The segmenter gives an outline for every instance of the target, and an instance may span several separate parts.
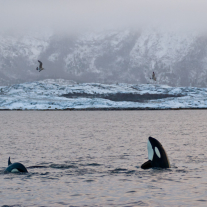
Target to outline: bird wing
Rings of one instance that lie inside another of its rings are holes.
[[[39,67],[42,68],[42,64],[43,65],[41,61],[38,60],[39,64]]]

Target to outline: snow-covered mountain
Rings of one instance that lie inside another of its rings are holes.
[[[67,109],[71,110],[76,109],[92,109],[90,110],[99,109],[103,109],[107,110],[114,109],[162,109],[203,108],[207,108],[207,88],[181,87],[172,87],[164,85],[142,84],[131,84],[121,83],[113,84],[85,83],[79,84],[72,81],[64,80],[60,79],[56,80],[50,79],[46,80],[33,82],[0,87],[0,110],[63,110]]]
[[[85,33],[77,36],[55,35],[51,32],[41,34],[25,34],[25,36],[0,36],[0,85],[6,85],[28,81],[42,80],[48,78],[61,78],[73,80],[79,82],[90,82],[113,83],[121,82],[142,84],[151,82],[149,78],[154,70],[157,77],[157,84],[165,84],[173,86],[186,86],[207,87],[207,38],[197,34],[183,33],[172,31],[149,29],[138,31],[126,29],[118,31],[105,31],[94,33]],[[37,59],[42,60],[45,70],[39,73],[35,70],[38,65]]]

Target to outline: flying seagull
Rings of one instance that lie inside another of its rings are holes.
[[[39,64],[39,65],[40,66],[35,69],[38,70],[40,73],[44,68],[41,66],[43,65],[41,61],[38,60]]]
[[[154,79],[152,80],[156,81],[156,79],[154,71],[153,72],[152,77],[149,79]]]

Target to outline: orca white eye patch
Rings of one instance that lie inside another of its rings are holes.
[[[159,150],[156,146],[155,148],[155,152],[158,157],[161,158],[161,155]]]

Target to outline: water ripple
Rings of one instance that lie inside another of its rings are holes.
[[[203,206],[207,205],[207,180],[206,176],[207,166],[207,156],[206,151],[207,141],[206,136],[207,110],[197,111],[184,110],[186,111],[83,111],[46,112],[24,111],[1,112],[0,127],[1,132],[0,199],[1,206],[123,206],[170,206]],[[144,170],[139,167],[148,158],[147,147],[147,138],[151,135],[158,139],[163,145],[168,155],[172,167],[168,169],[154,169]],[[4,174],[9,155],[14,162],[22,162],[28,169],[28,173],[15,173]]]

